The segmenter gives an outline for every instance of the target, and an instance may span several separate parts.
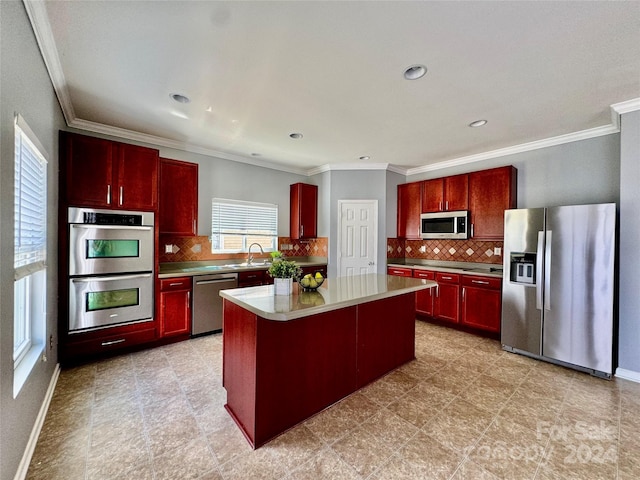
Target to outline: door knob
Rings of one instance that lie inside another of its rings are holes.
[[[369,266],[373,266],[374,264],[374,262],[369,262],[368,264]]]

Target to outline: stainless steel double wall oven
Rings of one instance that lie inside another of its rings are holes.
[[[69,244],[69,334],[77,333],[112,326],[153,320],[154,242],[154,214],[150,212],[104,210],[70,207],[68,212]]]

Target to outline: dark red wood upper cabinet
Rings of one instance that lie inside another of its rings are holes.
[[[422,181],[422,213],[449,211],[466,210],[469,208],[468,195],[468,174],[464,174]]]
[[[503,167],[475,172],[469,174],[469,207],[471,219],[471,238],[478,240],[502,240],[504,236],[504,213],[505,209],[517,208],[517,170],[512,166]]]
[[[444,200],[444,179],[442,178],[433,179],[422,181],[422,213],[437,212],[442,211]]]
[[[62,184],[60,190],[62,198],[61,204],[72,206],[101,207],[109,207],[113,194],[114,185],[112,185],[113,173],[113,167],[114,143],[107,140],[60,131],[60,146],[61,156],[60,163]]]
[[[290,238],[297,239],[313,238],[317,237],[317,216],[318,194],[318,187],[315,185],[300,183],[290,185]]]
[[[420,239],[420,233],[421,196],[422,186],[422,182],[415,182],[398,185],[397,212],[397,238]]]
[[[117,208],[141,210],[157,210],[158,202],[159,155],[158,150],[132,145],[119,143],[118,148],[118,176],[116,198]]]
[[[159,203],[159,233],[180,236],[197,236],[198,194],[198,164],[169,159],[160,158]]]
[[[65,132],[60,132],[61,159],[61,179],[64,183],[61,187],[62,203],[68,206],[95,207],[134,210],[157,210],[157,199],[159,160],[158,150],[115,142],[98,138]]]

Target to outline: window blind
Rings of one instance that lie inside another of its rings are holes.
[[[32,141],[29,135],[34,136],[19,115],[17,116],[15,127],[16,131],[15,140],[14,211],[14,278],[18,280],[45,268],[46,254],[46,197],[47,161],[36,144],[38,140]]]
[[[277,205],[219,199],[214,198],[212,202],[212,234],[216,235],[224,234],[277,236],[278,209]]]

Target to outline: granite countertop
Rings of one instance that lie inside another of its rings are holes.
[[[419,279],[381,274],[368,274],[348,277],[341,277],[326,279],[322,286],[315,292],[301,292],[290,295],[274,295],[274,289],[273,285],[222,290],[220,296],[249,311],[261,317],[271,320],[286,321],[339,309],[360,304],[435,287],[437,282]]]
[[[224,273],[257,270],[267,270],[272,263],[261,258],[249,264],[241,259],[233,259],[218,261],[203,261],[160,263],[158,278],[170,278],[174,277],[203,275],[217,273]],[[324,257],[288,257],[285,259],[294,261],[301,267],[326,266],[328,260]]]
[[[398,259],[390,259],[387,264],[388,267],[396,267],[418,269],[437,271],[469,275],[485,276],[499,278],[503,278],[503,266],[500,264],[490,264],[463,262],[441,261]]]

